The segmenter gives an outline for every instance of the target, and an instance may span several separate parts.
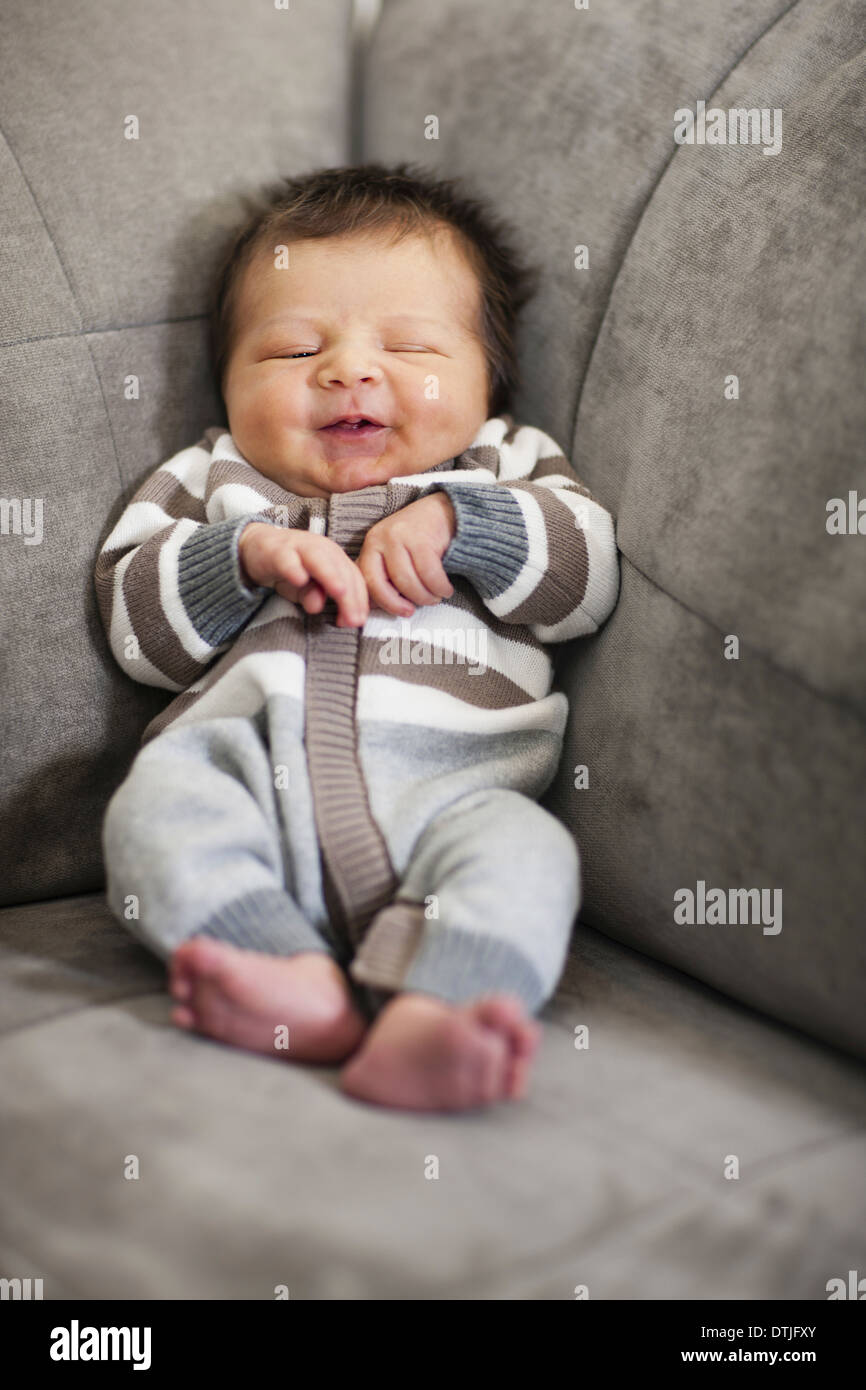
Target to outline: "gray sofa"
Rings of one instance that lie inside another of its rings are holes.
[[[43,1279],[44,1298],[271,1299],[278,1284],[303,1299],[573,1299],[579,1285],[594,1299],[827,1299],[828,1281],[866,1270],[866,1083],[864,787],[866,783],[866,539],[828,531],[828,501],[866,493],[862,299],[866,21],[855,0],[609,1],[580,11],[562,0],[387,0],[367,44],[343,0],[294,0],[287,11],[230,0],[92,0],[74,7],[6,0],[0,37],[3,275],[0,279],[3,636],[2,905],[0,912],[0,1277]],[[558,675],[572,705],[564,759],[544,802],[573,829],[583,856],[584,903],[526,1101],[456,1116],[383,1111],[343,1096],[334,1070],[253,1057],[173,1027],[162,966],[108,915],[101,888],[100,819],[148,721],[170,696],[129,682],[112,661],[96,612],[91,570],[98,547],[143,476],[222,417],[206,364],[204,306],[214,256],[253,192],[281,174],[368,158],[411,159],[469,179],[510,219],[544,277],[521,334],[524,381],[517,414],[562,441],[583,479],[616,517],[622,569],[621,601],[601,633],[558,651]],[[674,142],[675,111],[706,107],[782,110],[782,148]],[[736,920],[684,920],[687,892],[722,890]],[[763,889],[781,911],[754,921],[736,890]],[[425,1178],[426,1156],[439,1157],[439,1180]]]

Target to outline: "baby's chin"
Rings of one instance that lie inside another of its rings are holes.
[[[443,462],[443,458],[408,456],[406,450],[381,449],[377,452],[324,451],[316,458],[316,439],[313,435],[306,442],[307,456],[302,467],[297,468],[297,457],[285,457],[278,461],[247,458],[251,465],[290,494],[309,497],[327,497],[333,494],[355,491],[371,486],[382,486],[395,479],[429,471]]]
[[[393,478],[405,475],[403,470],[395,463],[371,456],[340,460],[303,473],[296,473],[289,469],[272,470],[269,474],[271,479],[288,492],[299,496],[316,497],[327,497],[333,494],[356,491],[369,486],[384,485]]]

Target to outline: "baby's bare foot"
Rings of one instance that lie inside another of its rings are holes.
[[[189,940],[175,950],[170,961],[170,992],[177,1003],[171,1014],[174,1023],[243,1048],[284,1059],[327,1063],[342,1061],[359,1045],[368,1025],[355,1004],[349,984],[336,961],[324,952],[302,952],[287,958],[239,949],[227,943],[200,937]]]
[[[529,1067],[541,1035],[541,1027],[530,1019],[521,1000],[506,994],[489,995],[459,1006],[420,992],[399,993],[383,1007],[359,1049],[340,1073],[341,1089],[354,1097],[393,1107],[420,1110],[463,1110],[525,1095]]]

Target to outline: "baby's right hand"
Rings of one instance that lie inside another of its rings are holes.
[[[241,531],[238,546],[242,575],[246,584],[273,587],[282,597],[301,604],[308,613],[321,612],[328,595],[338,604],[337,626],[362,627],[369,614],[369,596],[366,582],[356,563],[329,537],[303,530],[292,530],[261,522],[251,522]]]

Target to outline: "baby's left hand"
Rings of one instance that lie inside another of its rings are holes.
[[[434,605],[453,593],[453,588],[440,562],[456,532],[456,519],[453,506],[445,493],[440,491],[423,496],[373,525],[366,534],[357,562],[368,588],[371,602],[392,613],[410,616],[414,611],[414,605]]]

